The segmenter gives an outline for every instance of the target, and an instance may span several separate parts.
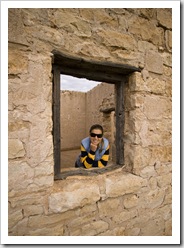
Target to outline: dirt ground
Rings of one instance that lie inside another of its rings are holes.
[[[62,151],[61,154],[61,168],[75,168],[75,162],[77,157],[80,153],[80,149],[78,149],[76,150]]]

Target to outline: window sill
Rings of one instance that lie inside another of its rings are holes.
[[[122,165],[112,164],[110,164],[103,168],[93,168],[89,169],[81,168],[75,168],[67,169],[66,171],[62,171],[62,172],[54,176],[54,180],[61,180],[65,179],[70,176],[77,176],[75,175],[84,176],[95,176],[107,172],[120,168],[122,168]]]

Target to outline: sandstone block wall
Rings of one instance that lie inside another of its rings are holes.
[[[9,142],[8,176],[9,184],[9,235],[59,235],[117,235],[141,236],[150,235],[172,235],[172,166],[171,145],[172,59],[172,14],[171,9],[77,9],[20,9],[8,10],[9,20],[9,32],[8,36],[9,46],[9,80],[8,84]],[[75,56],[81,57],[93,61],[108,61],[135,66],[141,68],[141,73],[134,73],[130,76],[126,85],[124,142],[125,142],[125,170],[121,168],[117,170],[97,176],[85,177],[80,176],[70,177],[65,180],[54,181],[53,141],[52,132],[52,53],[53,49]]]

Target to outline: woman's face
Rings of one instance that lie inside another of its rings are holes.
[[[101,141],[102,139],[103,134],[102,136],[102,131],[99,129],[93,129],[90,134],[90,138],[91,142],[92,143],[97,146]]]

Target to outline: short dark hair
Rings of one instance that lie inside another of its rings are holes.
[[[91,134],[92,130],[97,129],[101,130],[102,134],[103,134],[103,127],[102,126],[98,124],[95,124],[90,127],[90,131],[89,131]]]

